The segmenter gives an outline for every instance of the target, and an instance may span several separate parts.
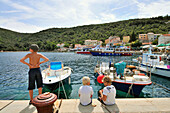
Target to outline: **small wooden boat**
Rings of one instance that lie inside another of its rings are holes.
[[[95,76],[96,78],[100,76],[109,76],[112,80],[112,85],[114,85],[116,89],[130,94],[136,96],[134,97],[138,97],[140,94],[143,88],[147,85],[153,84],[152,83],[150,77],[146,76],[144,75],[146,74],[141,74],[140,71],[134,71],[134,72],[127,68],[124,67],[126,67],[126,63],[123,68],[121,68],[122,66],[121,62],[114,64],[113,64],[102,62],[101,64],[97,64],[97,66],[95,68]],[[124,75],[124,77],[119,77],[120,75]]]

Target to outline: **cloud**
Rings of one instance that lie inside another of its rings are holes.
[[[107,5],[112,2],[114,1],[110,0],[107,0],[107,2],[100,0],[85,0],[80,2],[79,0],[72,0],[74,1],[67,0],[64,2],[60,0],[53,0],[53,2],[49,2],[43,1],[44,2],[30,0],[25,3],[18,2],[14,2],[9,0],[4,0],[2,1],[15,9],[14,11],[3,11],[3,13],[15,12],[15,11],[22,12],[16,16],[11,16],[11,20],[13,20],[9,22],[12,24],[4,23],[3,23],[3,28],[5,25],[6,29],[8,27],[17,31],[21,30],[21,32],[32,32],[33,30],[37,31],[38,29],[52,27],[72,27],[82,25],[96,24],[110,22],[116,20],[115,15],[105,10],[105,7],[100,7],[100,9],[96,9],[98,8],[93,5],[99,6],[104,4]],[[28,23],[33,23],[34,21],[34,24],[30,24]],[[2,25],[2,24],[0,24],[1,27]],[[30,28],[33,27],[33,29]]]
[[[63,3],[63,0],[52,0],[48,1],[44,0],[21,0],[23,1],[18,0],[12,1],[14,0],[1,0],[0,3],[1,2],[7,7],[3,9],[3,8],[0,7],[0,12],[1,16],[0,27],[4,27],[15,31],[26,32],[36,32],[43,29],[54,27],[71,27],[83,25],[96,24],[104,23],[113,22],[124,19],[135,18],[148,17],[155,16],[166,15],[168,11],[170,11],[169,7],[167,6],[170,6],[170,4],[168,0],[167,2],[163,0],[151,2],[150,3],[146,2],[140,2],[136,0],[100,0],[65,0]]]
[[[0,11],[0,13],[18,13],[22,11],[14,10],[9,10],[7,11]]]
[[[1,19],[0,23],[1,27],[7,29],[13,30],[19,32],[28,33],[32,33],[40,31],[44,29],[45,29],[47,28],[36,27],[38,26],[23,23],[21,22],[16,21],[18,20],[4,18],[0,17],[0,21]]]
[[[7,5],[12,7],[16,9],[28,12],[32,12],[35,11],[31,8],[21,4],[22,3],[16,3],[10,0],[2,0],[0,1],[7,4]]]
[[[168,14],[170,14],[170,1],[161,0],[152,2],[150,4],[142,2],[138,2],[137,0],[133,0],[137,3],[138,9],[138,17],[140,18],[153,17],[160,16],[164,16]]]

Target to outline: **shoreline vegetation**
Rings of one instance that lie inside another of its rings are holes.
[[[170,30],[170,16],[166,15],[167,16],[161,16],[149,18],[137,19],[132,19],[115,22],[100,24],[88,25],[80,26],[69,28],[51,28],[35,33],[21,33],[1,28],[0,29],[0,50],[7,51],[26,51],[28,50],[30,45],[34,43],[37,44],[40,48],[40,50],[46,52],[46,51],[55,52],[59,48],[55,45],[63,43],[66,45],[63,47],[69,48],[71,44],[74,47],[75,44],[84,44],[84,41],[89,39],[94,40],[103,41],[103,42],[111,36],[119,36],[122,41],[123,36],[129,36],[131,37],[130,42],[133,42],[138,40],[139,33],[140,34],[145,34],[149,32],[152,32],[158,34],[167,34]]]

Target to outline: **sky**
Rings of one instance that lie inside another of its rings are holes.
[[[170,0],[0,0],[0,28],[10,29],[11,30],[24,33],[34,33],[45,29],[52,28],[65,28],[85,25],[96,24],[106,23],[137,18],[147,18],[161,16],[170,15]]]

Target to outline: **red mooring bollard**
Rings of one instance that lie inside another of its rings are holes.
[[[57,99],[57,96],[55,94],[51,93],[48,92],[48,93],[41,94],[37,96],[33,99],[32,103],[37,109],[38,113],[52,113],[53,111],[53,107],[54,103]]]

